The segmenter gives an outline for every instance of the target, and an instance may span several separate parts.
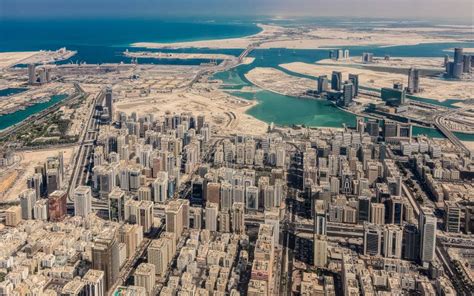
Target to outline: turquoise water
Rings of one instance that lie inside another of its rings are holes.
[[[143,49],[129,47],[130,43],[139,42],[170,42],[232,38],[255,34],[261,30],[255,25],[255,20],[229,21],[189,19],[185,20],[130,19],[72,20],[12,20],[0,19],[0,51],[11,51],[49,49],[56,49],[63,46],[78,51],[78,55],[65,62],[107,63],[130,62],[122,53],[127,49],[134,51]],[[254,93],[236,92],[230,90],[239,90],[247,86],[254,86],[243,76],[255,67],[273,67],[292,75],[313,79],[314,77],[291,72],[279,67],[280,64],[295,62],[313,63],[327,57],[328,51],[323,49],[315,50],[260,49],[252,52],[250,56],[255,57],[255,62],[249,65],[242,65],[228,72],[215,74],[215,78],[223,80],[227,84],[224,88],[233,94],[246,99],[255,99],[261,103],[250,109],[248,113],[263,121],[284,125],[301,124],[313,126],[341,127],[344,123],[352,126],[355,121],[355,116],[339,109],[328,102],[320,100],[308,100],[279,95],[268,91],[260,90]],[[441,57],[446,54],[445,49],[459,46],[474,47],[474,43],[465,43],[426,44],[410,46],[380,47],[349,47],[353,56],[366,51],[372,52],[377,56],[391,55],[397,56]],[[42,110],[48,106],[38,104],[27,109],[24,113],[0,116],[0,128],[16,123],[34,113]],[[201,53],[222,53],[238,56],[242,49],[192,49],[164,49],[158,51]],[[138,59],[139,63],[171,64],[175,65],[179,64],[196,65],[207,60],[174,60]],[[414,128],[414,134],[427,134],[433,137],[441,136],[436,130],[423,128]],[[321,22],[322,25],[335,26],[334,20],[327,19]],[[449,106],[457,101],[455,97],[439,104]],[[429,98],[413,98],[424,102],[437,103]],[[461,135],[462,139],[473,137]],[[283,21],[283,23],[294,24],[294,22]],[[34,35],[30,29],[34,28]]]
[[[1,89],[0,92],[0,97],[5,97],[16,94],[21,93],[27,90],[27,88],[7,88],[5,89]],[[1,99],[6,99],[4,98],[0,98]]]
[[[61,95],[56,95],[52,96],[50,100],[46,102],[38,103],[29,107],[25,108],[24,110],[20,110],[16,112],[0,116],[0,130],[1,130],[18,123],[26,119],[30,116],[37,113],[42,111],[51,106],[52,106],[67,97],[67,95],[63,94]]]

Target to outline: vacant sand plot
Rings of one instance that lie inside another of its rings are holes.
[[[394,82],[403,82],[406,86],[407,80],[407,75],[389,73],[357,68],[348,66],[331,65],[311,64],[297,62],[280,65],[281,67],[294,72],[313,76],[326,75],[330,78],[332,71],[340,71],[343,75],[343,79],[347,79],[349,73],[358,74],[361,87],[362,86],[379,89],[383,87],[392,87]],[[449,99],[459,99],[463,100],[472,98],[474,95],[474,81],[449,81],[441,79],[422,77],[420,81],[420,87],[424,90],[417,96],[443,101]]]

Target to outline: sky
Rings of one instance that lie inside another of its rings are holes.
[[[29,17],[33,16],[44,17],[117,16],[118,17],[194,15],[219,16],[234,15],[262,15],[288,17],[295,16],[316,16],[374,17],[408,19],[457,19],[473,23],[474,1],[470,0],[0,0],[0,17]]]

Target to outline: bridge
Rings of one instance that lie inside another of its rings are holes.
[[[445,136],[457,147],[464,153],[467,155],[471,155],[471,151],[458,139],[456,135],[443,125],[441,121],[442,117],[442,116],[437,115],[434,120],[434,124],[439,131]]]

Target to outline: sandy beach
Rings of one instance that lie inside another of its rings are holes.
[[[235,38],[212,40],[193,41],[189,42],[166,43],[140,42],[131,44],[132,47],[159,48],[217,48],[222,49],[245,48],[250,44],[263,39],[268,38],[272,36],[277,33],[282,32],[284,29],[281,27],[269,25],[257,24],[263,30],[257,34],[245,37],[239,38]]]
[[[347,66],[331,65],[311,64],[297,62],[293,63],[279,65],[286,69],[297,73],[314,76],[327,75],[330,79],[332,71],[340,71],[343,75],[343,79],[347,78],[349,73],[359,75],[360,85],[367,87],[379,89],[383,87],[392,87],[394,82],[401,82],[407,85],[407,75],[397,74],[363,69]],[[434,78],[422,77],[420,80],[420,87],[424,90],[417,96],[442,101],[454,98],[464,100],[474,97],[474,81],[450,81]]]

